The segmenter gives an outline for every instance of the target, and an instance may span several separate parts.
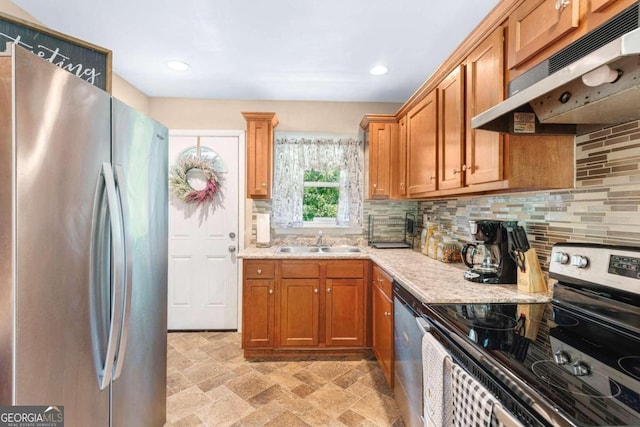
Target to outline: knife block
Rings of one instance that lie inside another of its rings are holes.
[[[535,248],[531,248],[524,253],[525,260],[524,258],[525,271],[524,272],[518,269],[517,276],[517,287],[519,291],[530,293],[539,293],[548,291],[545,279],[542,273]]]

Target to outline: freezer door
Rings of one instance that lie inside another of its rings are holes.
[[[162,426],[165,421],[166,407],[167,259],[168,199],[168,133],[166,128],[114,98],[112,102],[113,128],[113,163],[128,215],[125,219],[125,231],[129,240],[132,267],[129,311],[120,345],[115,377],[112,384],[112,425],[120,427],[131,426]]]
[[[96,365],[103,362],[93,353],[89,304],[90,287],[89,270],[94,195],[99,177],[102,163],[110,161],[110,98],[106,93],[20,48],[15,48],[14,59],[15,162],[14,179],[15,270],[13,274],[15,325],[15,346],[12,399],[14,405],[64,405],[65,426],[108,426],[109,389],[101,392],[97,384]]]

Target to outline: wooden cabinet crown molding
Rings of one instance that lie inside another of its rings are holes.
[[[240,112],[247,121],[271,121],[271,126],[275,127],[279,124],[279,120],[275,112]]]
[[[525,0],[501,0],[494,8],[463,41],[452,53],[414,93],[394,115],[399,118],[404,115],[417,104],[434,89],[456,67],[480,44],[488,37],[499,27],[505,24],[508,18]]]
[[[387,114],[366,114],[363,118],[360,123],[360,127],[365,130],[368,128],[369,124],[373,122],[378,123],[398,123],[398,119],[395,115]]]

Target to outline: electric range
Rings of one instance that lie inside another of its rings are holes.
[[[544,304],[426,304],[423,313],[439,333],[434,335],[444,344],[456,362],[462,365],[495,394],[506,408],[526,426],[640,426],[640,248],[583,244],[562,243],[552,247],[549,276],[559,281],[554,287],[552,302]]]

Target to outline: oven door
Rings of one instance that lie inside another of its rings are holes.
[[[423,409],[422,347],[422,337],[426,331],[421,325],[424,321],[421,316],[412,309],[410,304],[399,295],[394,293],[394,350],[395,354],[394,369],[394,394],[405,423],[406,427],[420,427],[424,426]]]

